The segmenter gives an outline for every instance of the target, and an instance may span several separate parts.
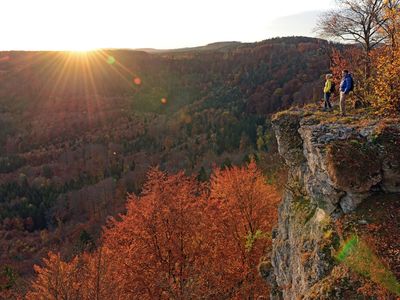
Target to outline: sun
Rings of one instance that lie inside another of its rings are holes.
[[[80,45],[77,45],[75,46],[68,47],[64,50],[71,52],[79,54],[82,54],[95,51],[97,49],[94,47],[92,47]]]
[[[93,51],[97,49],[90,40],[85,40],[84,38],[80,37],[75,39],[67,41],[66,42],[63,48],[65,48],[62,50],[79,53],[84,53]]]

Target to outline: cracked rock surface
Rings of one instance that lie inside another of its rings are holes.
[[[334,223],[339,218],[354,211],[366,198],[378,193],[400,193],[400,126],[398,121],[358,120],[324,119],[301,110],[291,110],[275,115],[272,121],[279,147],[279,151],[289,168],[288,184],[279,211],[279,225],[274,235],[271,262],[274,276],[269,276],[268,281],[273,285],[271,299],[325,299],[322,295],[310,296],[309,291],[319,290],[315,287],[331,274],[335,268],[333,253],[340,246]],[[331,294],[329,299],[337,299]],[[337,293],[340,300],[340,288]]]

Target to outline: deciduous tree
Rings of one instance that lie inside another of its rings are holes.
[[[69,263],[62,261],[59,254],[49,254],[49,258],[44,260],[44,267],[35,267],[37,275],[26,298],[30,299],[255,299],[258,295],[267,295],[267,287],[257,273],[257,266],[260,258],[271,244],[270,232],[276,221],[276,208],[278,196],[272,187],[266,184],[263,176],[252,161],[249,166],[220,169],[215,170],[210,187],[192,177],[188,177],[181,172],[175,175],[169,175],[155,168],[149,172],[147,181],[140,196],[130,195],[127,204],[127,212],[109,223],[104,230],[101,246],[95,252],[82,254],[72,259]]]
[[[320,18],[317,27],[317,31],[324,37],[340,39],[346,41],[355,42],[362,46],[364,51],[365,67],[364,79],[368,79],[371,74],[371,64],[370,55],[372,50],[385,40],[387,36],[381,29],[387,20],[384,14],[384,0],[337,0],[337,9],[331,10],[323,14]]]
[[[211,189],[209,213],[214,221],[213,225],[214,247],[215,263],[223,258],[223,262],[215,265],[215,274],[219,274],[221,286],[230,287],[231,298],[240,299],[255,299],[259,296],[267,294],[267,288],[257,274],[257,266],[260,259],[271,245],[270,233],[277,220],[277,205],[279,197],[272,187],[266,184],[262,174],[253,161],[247,167],[234,167],[224,170],[216,169],[211,179]]]

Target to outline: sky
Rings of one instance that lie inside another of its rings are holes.
[[[198,46],[221,41],[254,42],[277,36],[307,35],[312,36],[311,30],[314,26],[316,17],[321,11],[328,9],[332,6],[333,0],[214,0],[61,0],[0,0],[0,50],[89,50],[99,48],[148,48],[167,49]]]

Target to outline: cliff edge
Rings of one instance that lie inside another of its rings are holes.
[[[390,299],[400,295],[399,275],[400,229],[400,124],[398,119],[372,119],[361,116],[357,117],[339,118],[331,115],[297,109],[276,114],[273,118],[273,125],[281,154],[289,169],[288,179],[279,213],[279,223],[273,234],[273,251],[269,266],[260,267],[261,275],[273,285],[271,299],[355,299],[366,296],[378,299]]]

